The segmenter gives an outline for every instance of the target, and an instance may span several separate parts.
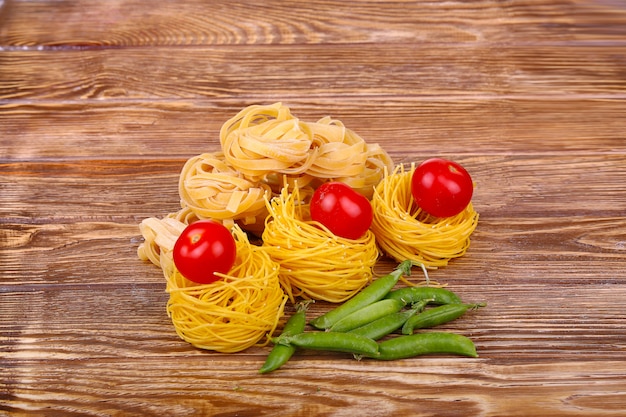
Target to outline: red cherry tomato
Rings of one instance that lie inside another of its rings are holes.
[[[228,229],[220,223],[210,220],[199,220],[187,226],[176,241],[173,251],[174,263],[181,274],[186,278],[202,285],[221,279],[213,273],[228,273],[234,264],[236,255],[236,246],[234,238]]]
[[[364,235],[371,225],[373,217],[372,207],[368,199],[364,196],[355,191],[349,186],[340,182],[327,182],[318,187],[311,198],[310,207],[311,218],[321,223],[325,226],[334,234],[338,236],[350,239],[357,239]]]
[[[468,172],[459,163],[439,158],[432,158],[421,163],[414,171],[411,182],[411,192],[418,206],[431,215],[438,217],[447,217],[456,215],[463,211],[471,201],[473,190],[473,182]]]

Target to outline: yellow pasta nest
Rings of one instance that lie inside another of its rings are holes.
[[[434,217],[420,209],[415,203],[411,193],[411,178],[414,171],[414,166],[407,172],[403,165],[398,165],[392,174],[386,176],[375,188],[372,204],[374,216],[371,228],[382,251],[399,262],[408,259],[421,263],[428,267],[439,267],[447,265],[450,259],[462,256],[467,250],[470,244],[470,236],[476,228],[479,216],[470,203],[462,212],[455,216],[443,218]]]
[[[266,221],[266,226],[262,235],[263,246],[273,260],[280,265],[279,279],[285,292],[293,302],[296,297],[309,298],[337,303],[349,298],[372,280],[372,269],[379,255],[373,232],[369,231],[360,239],[352,240],[336,236],[320,223],[310,220],[308,205],[301,202],[297,186],[291,194],[285,186],[279,196],[268,202],[269,216]]]
[[[171,250],[177,237],[184,228],[184,224],[172,218],[162,220],[148,219],[141,224],[145,235],[158,237],[158,241],[146,241],[140,248],[139,257],[160,264],[166,279],[166,290],[170,296],[167,306],[167,311],[177,333],[182,339],[199,348],[228,353],[241,351],[255,345],[262,345],[267,343],[266,335],[273,333],[284,311],[284,307],[288,299],[280,286],[278,275],[279,267],[262,248],[250,244],[246,234],[236,225],[232,230],[236,242],[237,254],[235,265],[228,274],[220,274],[221,279],[209,284],[199,285],[184,278],[177,270],[173,262]]]

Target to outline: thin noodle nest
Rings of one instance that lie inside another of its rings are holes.
[[[310,220],[308,206],[300,200],[298,187],[291,193],[284,187],[282,193],[267,203],[269,214],[262,237],[264,247],[274,261],[280,265],[279,279],[285,292],[293,302],[297,296],[336,303],[347,300],[372,280],[372,269],[379,255],[374,235],[370,230],[361,238],[353,240],[336,236],[320,223]]]
[[[144,257],[158,260],[166,279],[166,290],[169,294],[167,312],[179,337],[199,348],[226,353],[242,351],[254,345],[263,345],[267,343],[267,335],[273,333],[283,315],[285,305],[288,299],[280,286],[278,275],[279,267],[262,248],[250,244],[246,235],[237,225],[232,230],[237,245],[237,256],[235,265],[228,274],[220,274],[221,279],[209,284],[199,285],[188,280],[179,273],[174,264],[171,250],[167,247],[160,247],[160,253],[155,256],[153,243],[143,249]],[[175,242],[175,234],[180,227],[176,226],[177,219],[164,219],[164,227],[170,229],[174,234],[169,240]],[[153,253],[150,257],[146,253]]]
[[[443,218],[434,217],[420,209],[415,203],[411,193],[411,178],[414,171],[414,167],[407,171],[403,165],[398,165],[392,174],[388,175],[376,186],[372,200],[374,216],[371,228],[382,251],[398,262],[409,259],[431,268],[446,266],[450,260],[464,255],[470,244],[470,236],[476,228],[479,216],[470,203],[462,212],[455,216]]]

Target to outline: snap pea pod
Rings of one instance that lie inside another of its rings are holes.
[[[340,332],[304,332],[291,336],[279,337],[276,343],[293,345],[300,348],[350,353],[357,355],[366,355],[376,357],[378,349],[377,342],[369,338],[359,335]]]
[[[394,360],[414,357],[429,354],[451,354],[472,357],[478,357],[474,343],[468,338],[458,334],[443,332],[428,332],[426,333],[418,333],[392,338],[378,343],[378,354],[369,357],[381,360]]]
[[[443,288],[431,287],[406,287],[391,291],[384,297],[387,299],[397,299],[403,301],[406,305],[414,303],[424,299],[432,299],[431,303],[440,305],[447,304],[460,304],[462,302],[459,296],[451,291]]]
[[[444,324],[462,316],[467,311],[471,309],[476,309],[485,306],[484,302],[475,304],[448,304],[439,306],[422,312],[412,317],[405,322],[402,328],[402,333],[406,335],[412,334],[415,329],[429,328]]]
[[[357,334],[370,338],[374,340],[378,340],[388,335],[401,328],[406,321],[411,317],[424,309],[429,300],[424,300],[421,302],[416,304],[410,310],[400,311],[387,315],[357,328],[348,331],[348,333]]]
[[[401,301],[393,299],[388,299],[375,302],[352,313],[339,320],[328,329],[329,331],[346,332],[386,316],[400,311],[405,306]]]
[[[264,374],[275,370],[279,368],[287,362],[295,352],[295,346],[287,344],[275,344],[266,359],[266,360],[259,370],[259,373]],[[281,337],[302,333],[304,331],[306,324],[306,308],[309,302],[299,304],[296,311],[289,319],[286,323],[281,334]]]
[[[402,275],[409,276],[413,262],[408,260],[402,262],[389,274],[379,278],[363,289],[353,297],[339,306],[316,318],[310,321],[310,324],[317,329],[327,329],[344,317],[364,307],[382,299],[396,284]]]

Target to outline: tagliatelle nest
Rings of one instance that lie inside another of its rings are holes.
[[[229,228],[236,222],[248,231],[261,232],[267,214],[265,200],[273,194],[269,184],[252,181],[225,162],[223,152],[206,153],[190,158],[185,164],[182,170],[179,181],[179,193],[183,210],[190,212],[198,219],[211,219],[219,221]]]
[[[278,194],[285,184],[289,184],[291,189],[297,183],[301,190],[308,188],[310,192],[325,182],[334,181],[344,182],[366,197],[371,199],[373,188],[382,178],[385,169],[392,169],[393,163],[386,151],[379,145],[369,143],[338,120],[326,116],[314,122],[306,122],[295,117],[287,106],[281,103],[248,106],[223,124],[220,130],[220,151],[198,155],[189,159],[183,167],[179,180],[179,191],[182,213],[177,217],[192,221],[196,219],[211,219],[219,221],[229,228],[236,222],[244,230],[260,235],[264,227],[267,213],[265,201]]]
[[[372,280],[372,269],[379,255],[373,232],[369,231],[361,238],[354,240],[336,236],[320,223],[310,219],[308,206],[300,200],[297,186],[291,194],[285,187],[279,196],[268,202],[269,216],[262,236],[263,246],[273,260],[280,265],[279,279],[284,290],[293,302],[297,296],[336,303],[346,301]]]
[[[476,228],[479,216],[470,203],[462,212],[455,216],[443,218],[434,217],[425,212],[417,206],[411,193],[411,178],[414,171],[414,166],[408,172],[403,165],[398,165],[392,174],[385,175],[382,181],[376,186],[372,200],[374,216],[371,228],[375,235],[379,247],[388,255],[399,262],[409,259],[429,267],[439,267],[447,265],[450,260],[464,255],[470,244],[470,236]]]

